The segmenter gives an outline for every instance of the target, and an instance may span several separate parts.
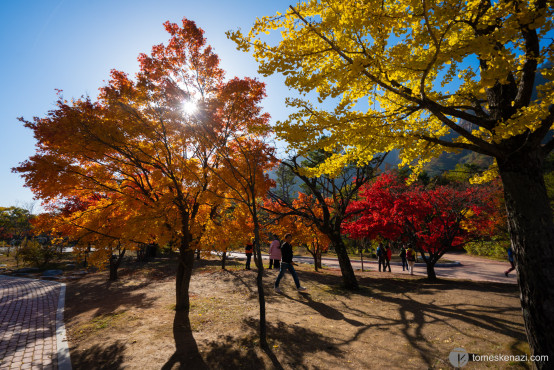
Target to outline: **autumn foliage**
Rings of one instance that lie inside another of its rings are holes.
[[[291,233],[293,237],[293,244],[297,246],[304,246],[314,259],[314,267],[317,272],[321,267],[321,258],[322,254],[328,251],[330,244],[330,238],[319,229],[313,219],[306,218],[290,212],[290,208],[276,201],[266,199],[263,206],[273,215],[273,221],[267,225],[267,230],[276,235],[282,239],[287,233]],[[311,209],[315,218],[323,219],[323,209],[309,196],[302,192],[298,192],[297,197],[292,200],[292,205],[293,209]],[[331,204],[331,200],[329,198],[326,203]]]
[[[498,212],[498,205],[491,201],[494,190],[489,186],[458,187],[451,185],[425,187],[418,184],[408,185],[394,174],[383,174],[374,183],[364,186],[360,191],[360,199],[351,203],[349,211],[352,216],[343,226],[343,231],[354,238],[385,239],[399,241],[412,246],[418,250],[427,264],[432,267],[444,253],[454,248],[462,247],[465,243],[479,237],[484,237],[496,227],[496,216]]]
[[[247,224],[250,215],[231,201],[243,190],[221,180],[229,175],[220,176],[230,161],[241,167],[239,156],[229,157],[229,153],[237,153],[237,147],[257,147],[269,133],[268,115],[262,112],[261,102],[265,94],[265,84],[247,77],[224,80],[224,72],[219,66],[219,58],[205,40],[203,30],[190,20],[183,19],[181,26],[167,21],[164,25],[171,37],[166,44],[155,45],[150,54],[139,55],[140,70],[133,78],[122,71],[114,70],[96,100],[86,97],[67,101],[60,95],[56,108],[44,117],[21,121],[34,133],[37,143],[37,152],[14,170],[22,174],[26,183],[51,211],[53,231],[81,241],[81,245],[92,244],[99,257],[108,258],[115,248],[152,242],[173,247],[179,257],[176,280],[176,338],[190,334],[188,291],[196,249],[220,247],[233,240],[238,242],[245,235],[235,235],[222,228],[227,217],[244,217],[241,222]],[[267,157],[259,156],[252,151],[260,165],[250,174],[258,179],[257,185],[261,191],[266,187],[267,177],[263,174]],[[176,357],[181,362],[184,349],[177,347]],[[196,107],[195,111],[183,109],[184,105]]]
[[[296,111],[276,127],[276,133],[302,154],[319,148],[334,154],[312,171],[316,174],[334,173],[347,161],[366,162],[377,154],[397,149],[402,165],[413,167],[415,176],[433,158],[444,152],[465,149],[495,158],[494,164],[481,176],[481,180],[492,180],[498,173],[502,179],[512,245],[519,278],[526,329],[532,353],[554,357],[554,332],[546,328],[554,326],[554,316],[549,308],[554,306],[554,224],[543,175],[543,163],[554,149],[553,126],[554,75],[552,38],[554,8],[551,1],[541,0],[521,1],[451,0],[447,1],[329,0],[300,2],[277,14],[257,18],[251,30],[243,33],[239,30],[227,33],[240,50],[251,51],[259,63],[259,71],[266,76],[279,73],[284,75],[286,85],[300,93],[285,102]],[[550,368],[546,361],[538,361],[537,368]]]

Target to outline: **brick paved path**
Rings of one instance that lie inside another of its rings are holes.
[[[56,314],[58,306],[58,300],[61,288],[60,284],[48,281],[0,276],[0,369],[57,369],[56,320]]]

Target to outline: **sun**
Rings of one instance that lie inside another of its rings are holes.
[[[197,104],[195,101],[191,100],[186,100],[183,104],[182,108],[185,114],[190,115],[196,112],[197,108]]]

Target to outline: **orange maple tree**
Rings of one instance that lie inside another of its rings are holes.
[[[321,262],[322,253],[327,252],[330,244],[330,240],[328,236],[320,230],[312,219],[306,218],[290,212],[290,208],[278,202],[267,198],[264,203],[264,208],[274,215],[273,220],[265,227],[273,234],[282,237],[288,233],[291,233],[295,244],[299,246],[305,246],[307,251],[311,254],[314,260],[314,268],[317,272],[322,267]],[[323,218],[323,209],[311,200],[309,196],[302,192],[298,192],[297,197],[292,200],[292,207],[295,209],[305,209],[310,208],[313,212],[315,218]],[[325,199],[327,204],[331,203],[331,199]]]
[[[188,293],[194,258],[194,250],[199,248],[209,217],[216,214],[226,189],[215,172],[222,164],[222,153],[230,143],[232,132],[253,138],[268,117],[262,114],[259,105],[264,95],[264,84],[249,78],[224,80],[224,72],[219,66],[219,59],[205,40],[203,30],[190,20],[183,19],[181,26],[168,22],[164,24],[171,37],[168,43],[154,46],[150,55],[139,55],[140,69],[133,79],[121,71],[113,70],[109,82],[101,89],[97,100],[93,101],[88,97],[67,101],[60,97],[56,108],[43,118],[35,118],[31,121],[21,119],[34,133],[37,143],[37,153],[13,170],[22,175],[37,197],[49,204],[56,204],[71,197],[86,198],[97,194],[103,198],[87,209],[86,213],[74,218],[74,227],[98,232],[104,230],[111,236],[131,236],[134,241],[173,245],[180,252],[176,280],[176,319],[174,327],[177,350],[169,363],[184,362],[187,358],[192,336],[188,316],[190,305]],[[108,215],[115,215],[113,223],[118,230],[104,227]],[[195,111],[183,108],[184,104],[197,107]]]

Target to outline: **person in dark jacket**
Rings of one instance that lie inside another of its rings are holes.
[[[252,242],[246,244],[245,250],[246,258],[247,258],[246,263],[245,269],[249,270],[251,269],[250,265],[251,263],[251,259],[253,251],[253,239]]]
[[[281,292],[279,285],[281,279],[284,275],[286,270],[290,272],[293,277],[296,286],[298,291],[304,291],[307,289],[301,286],[297,275],[292,263],[293,256],[293,252],[291,243],[292,239],[292,235],[289,233],[285,235],[285,242],[281,246],[281,258],[280,271],[275,282],[274,287],[276,292],[279,293]]]
[[[378,266],[379,272],[383,271],[384,273],[385,269],[385,251],[384,247],[382,243],[379,243],[378,247],[377,248],[376,253],[378,261]],[[383,267],[383,270],[381,270],[381,267]]]
[[[400,255],[402,262],[402,266],[404,272],[406,268],[407,269],[409,270],[409,269],[406,256],[406,249],[404,245],[401,246]]]
[[[514,258],[513,253],[511,246],[510,246],[507,251],[508,256],[508,260],[510,263],[511,267],[506,271],[505,272],[505,276],[509,276],[508,275],[511,271],[515,270]]]

